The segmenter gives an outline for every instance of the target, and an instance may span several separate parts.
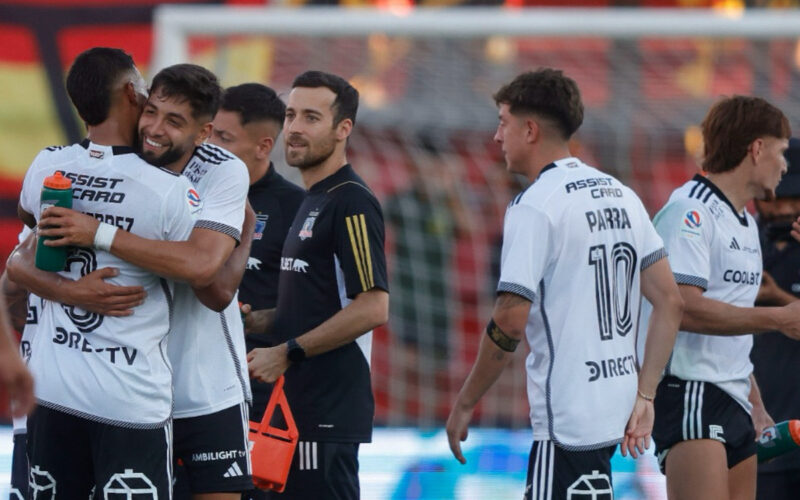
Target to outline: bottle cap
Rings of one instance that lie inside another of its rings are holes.
[[[795,420],[790,420],[788,426],[790,435],[797,445],[800,446],[800,420],[794,419]]]
[[[55,172],[55,174],[44,179],[43,186],[51,189],[62,190],[71,189],[71,180],[63,176],[61,172]]]

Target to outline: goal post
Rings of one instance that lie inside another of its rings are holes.
[[[252,81],[263,82],[285,96],[295,75],[309,69],[328,71],[346,77],[361,93],[358,122],[349,141],[348,159],[374,190],[384,208],[391,294],[390,323],[374,334],[372,371],[379,424],[425,426],[440,426],[473,361],[494,299],[505,204],[524,186],[506,172],[500,151],[492,139],[498,118],[491,95],[520,72],[543,66],[561,68],[579,84],[586,110],[584,122],[571,144],[576,155],[621,179],[636,190],[652,213],[663,204],[672,190],[696,171],[701,140],[698,126],[709,106],[723,94],[761,95],[784,110],[796,131],[800,125],[800,10],[545,9],[510,9],[475,7],[393,9],[308,7],[295,9],[181,5],[156,8],[154,52],[150,74],[173,63],[194,62],[212,69],[226,86]],[[524,348],[520,348],[511,366],[484,399],[476,415],[476,422],[488,426],[528,427]],[[288,172],[279,146],[272,159],[281,171]]]

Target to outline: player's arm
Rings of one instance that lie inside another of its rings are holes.
[[[705,334],[726,336],[743,335],[777,330],[796,340],[800,339],[800,301],[793,302],[785,306],[779,307],[741,307],[705,297],[703,293],[703,289],[696,286],[681,284],[679,289],[685,305],[684,314],[681,323],[681,330]]]
[[[784,290],[777,284],[772,276],[765,270],[762,274],[762,280],[756,300],[756,304],[760,306],[784,306],[799,299],[793,295]]]
[[[241,242],[232,252],[230,256],[217,273],[213,281],[209,286],[201,288],[194,288],[194,292],[198,299],[207,307],[216,311],[223,311],[233,299],[242,280],[251,248],[253,233],[255,226],[255,213],[248,201],[245,208],[245,215],[241,237]]]
[[[35,255],[36,237],[33,233],[12,252],[7,262],[8,277],[12,282],[45,299],[79,307],[88,311],[110,316],[127,316],[133,314],[133,309],[144,301],[146,294],[142,286],[117,286],[104,281],[117,275],[118,269],[106,267],[96,270],[77,280],[67,278],[57,273],[40,270],[35,265]]]
[[[775,425],[774,421],[767,411],[762,400],[760,390],[753,373],[751,373],[749,377],[751,386],[751,389],[748,397],[749,401],[753,406],[751,415],[756,434],[756,439],[757,441],[765,428]]]
[[[10,321],[12,326],[16,331],[21,332],[26,324],[27,318],[27,303],[28,295],[27,290],[11,281],[8,277],[7,270],[4,270],[0,278],[0,288],[6,302]]]
[[[242,304],[241,309],[241,313],[243,314],[245,334],[268,334],[271,332],[275,317],[276,308],[253,310],[251,304]]]
[[[352,342],[365,333],[388,322],[389,293],[384,290],[376,287],[356,295],[352,302],[318,326],[295,339],[305,352],[307,357],[312,357],[332,350]],[[271,384],[289,368],[287,343],[275,347],[253,349],[247,356],[250,376]]]
[[[212,229],[195,227],[186,241],[171,241],[146,239],[124,230],[118,230],[114,236],[110,251],[114,256],[166,278],[189,283],[193,288],[203,288],[209,286],[222,266],[229,257],[235,246],[235,240],[228,235]],[[59,207],[50,207],[43,213],[39,223],[39,235],[57,238],[44,243],[49,246],[69,246],[90,247],[94,245],[96,233],[100,222],[95,218],[70,209]]]
[[[643,362],[639,373],[637,394],[632,413],[627,426],[621,449],[623,456],[630,452],[635,459],[650,446],[650,438],[654,421],[653,399],[664,368],[671,354],[680,323],[684,305],[667,259],[661,258],[641,272],[641,286],[644,297],[654,306],[648,325]]]
[[[467,440],[468,426],[475,407],[480,399],[496,381],[510,360],[517,345],[523,338],[532,302],[527,299],[513,293],[501,292],[496,301],[491,321],[487,327],[486,335],[482,336],[477,358],[472,369],[458,395],[447,421],[446,427],[450,448],[456,459],[463,464],[467,462],[461,451],[460,442]]]
[[[33,388],[33,379],[20,356],[15,342],[12,337],[12,331],[7,312],[5,301],[0,293],[0,406],[5,406],[7,401],[11,403],[11,412],[13,416],[18,417],[28,414],[32,411],[35,403]]]

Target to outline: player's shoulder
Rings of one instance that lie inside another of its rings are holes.
[[[79,142],[71,145],[54,145],[43,148],[39,151],[31,165],[34,166],[40,163],[51,163],[54,161],[65,161],[74,157],[78,151],[82,151],[84,149]]]
[[[227,162],[242,162],[234,154],[221,147],[208,143],[204,143],[195,148],[193,156],[208,164],[216,165],[220,165]]]

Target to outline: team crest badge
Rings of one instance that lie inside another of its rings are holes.
[[[269,215],[267,214],[256,214],[256,222],[253,236],[253,240],[260,240],[263,238],[263,234]]]
[[[298,235],[301,240],[304,240],[313,236],[312,230],[317,216],[319,215],[319,211],[313,211],[309,212],[308,216],[305,220],[301,229]]]

